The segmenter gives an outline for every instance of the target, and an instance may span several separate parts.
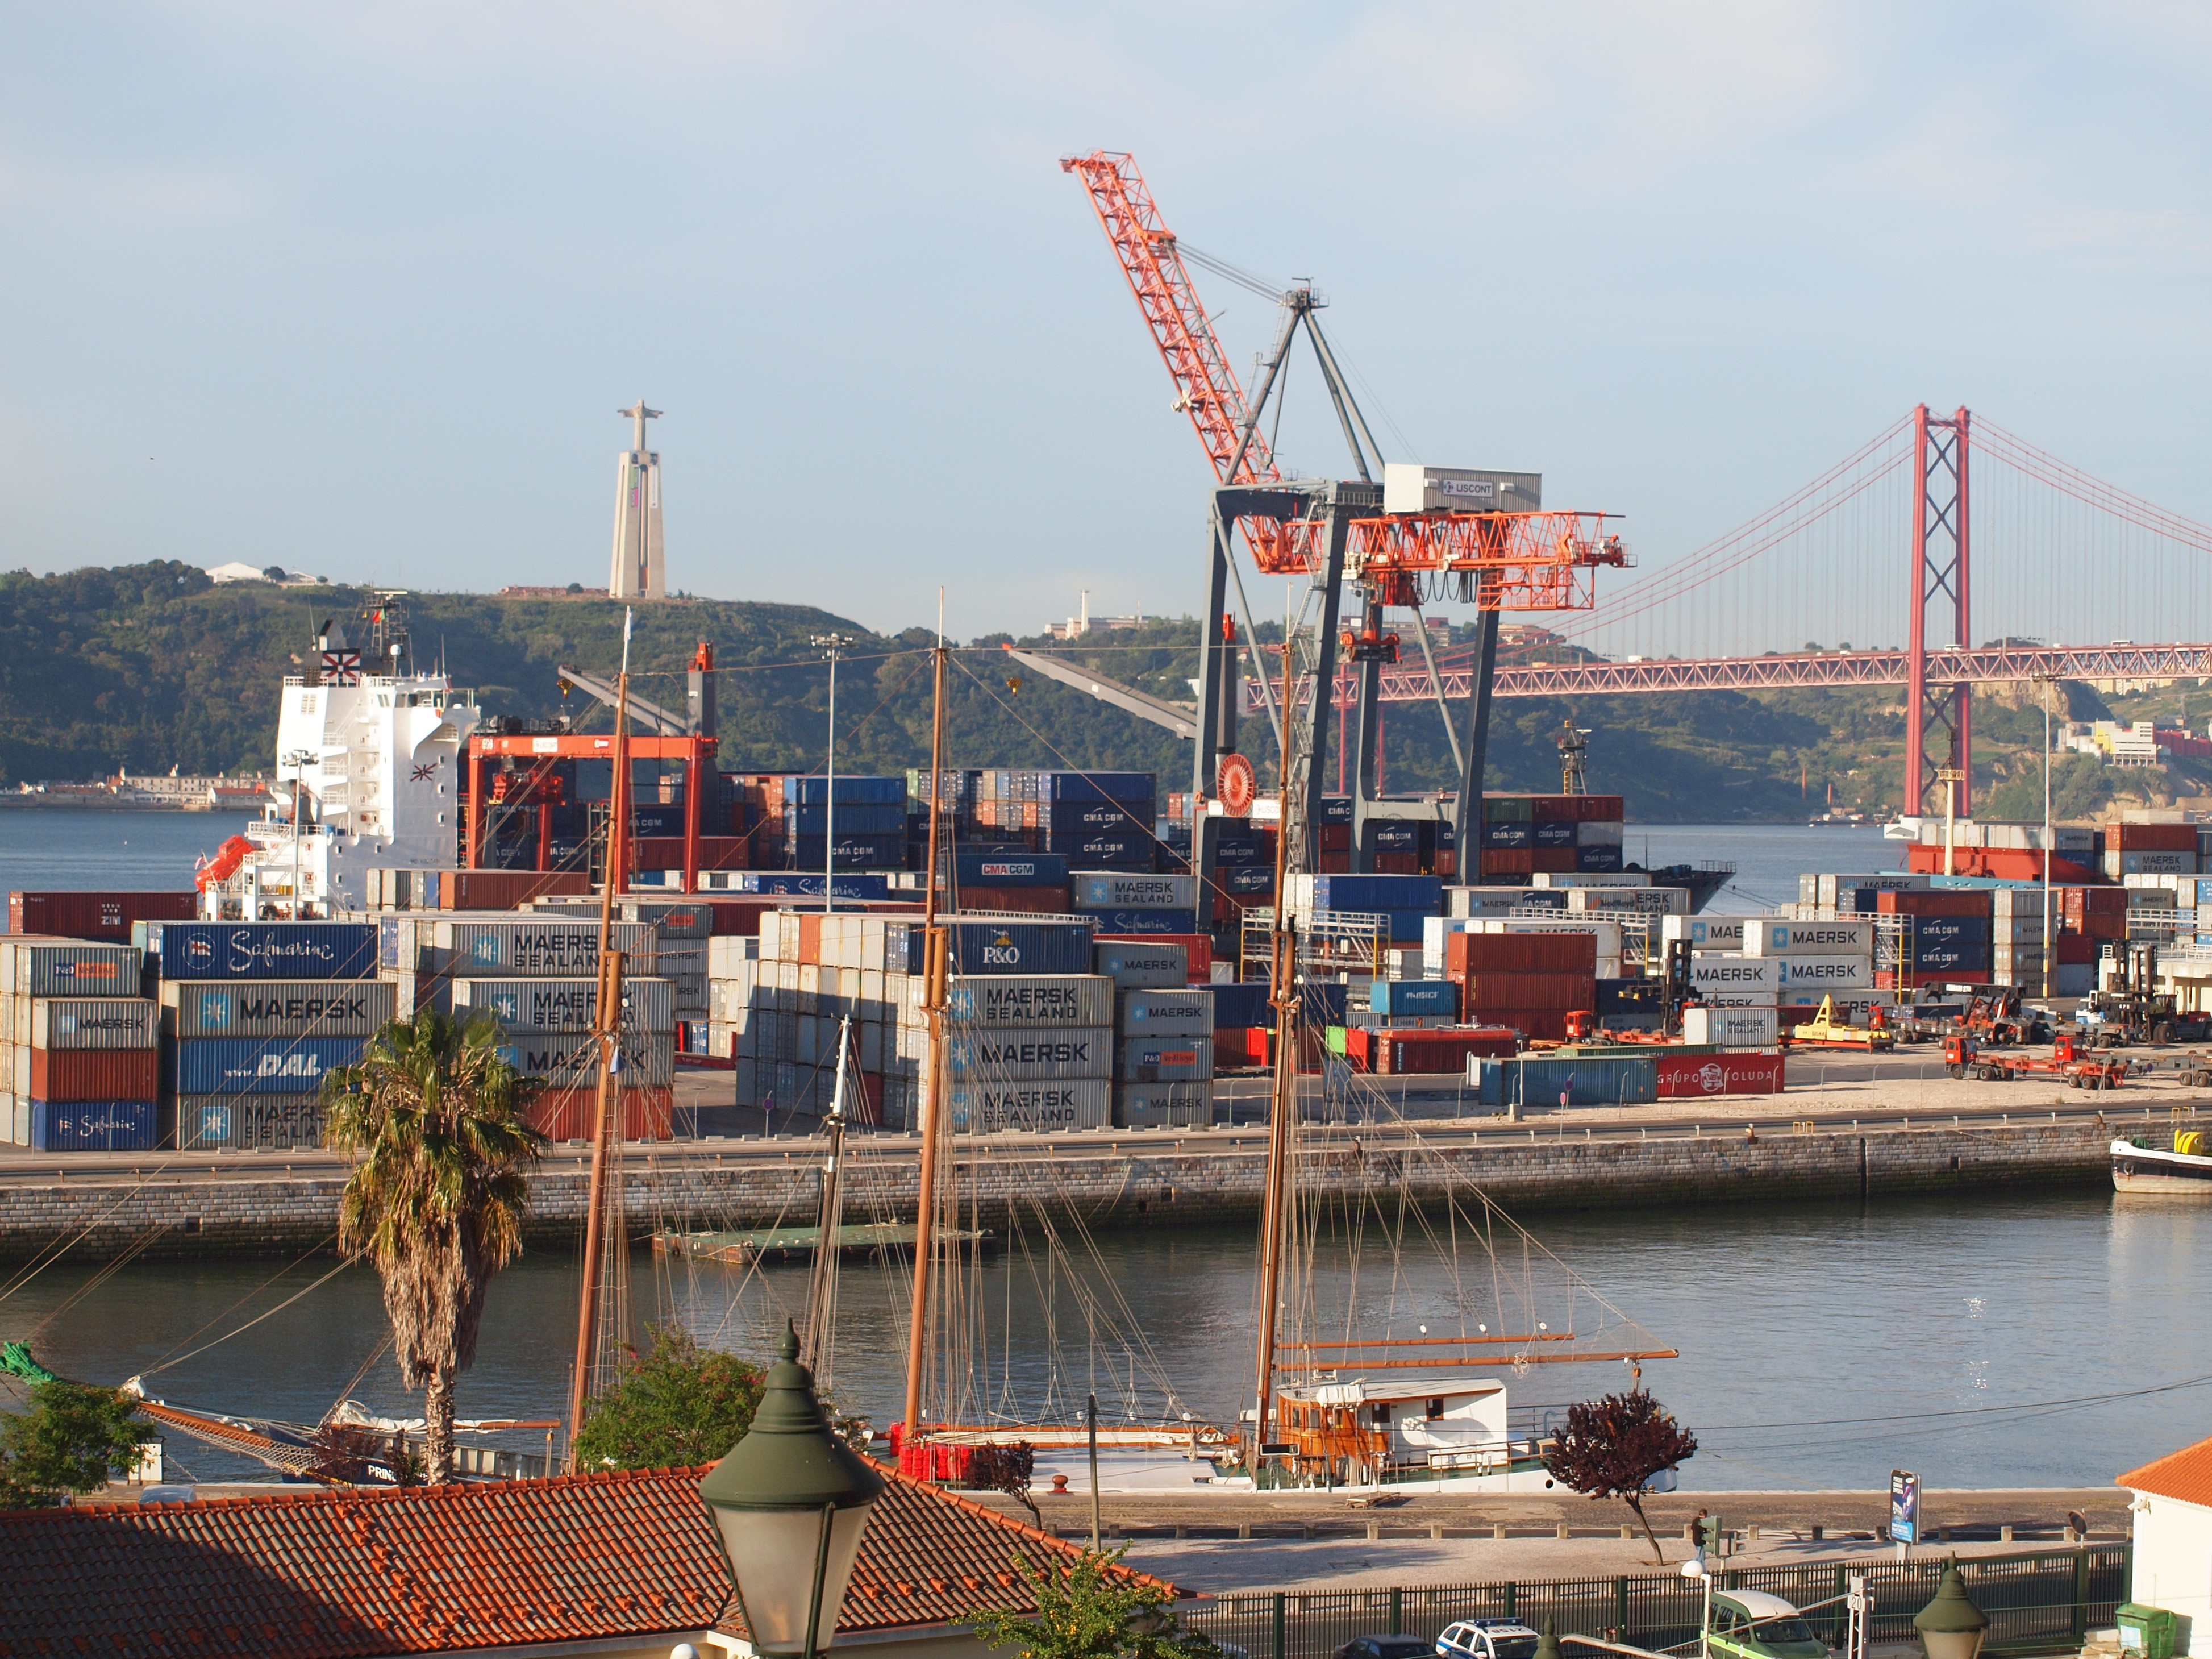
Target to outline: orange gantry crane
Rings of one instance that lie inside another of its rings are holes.
[[[1395,636],[1382,632],[1383,609],[1450,597],[1482,612],[1467,746],[1444,701],[1426,628],[1416,629],[1461,775],[1455,826],[1458,848],[1471,850],[1481,821],[1473,809],[1480,794],[1499,612],[1589,608],[1597,568],[1631,562],[1620,537],[1606,532],[1607,514],[1541,509],[1536,477],[1385,463],[1315,314],[1324,303],[1307,285],[1280,290],[1183,246],[1168,228],[1132,155],[1101,150],[1061,161],[1085,189],[1176,389],[1173,407],[1188,414],[1216,474],[1207,615],[1221,624],[1202,630],[1194,794],[1218,793],[1217,770],[1236,750],[1236,639],[1225,589],[1232,578],[1243,598],[1231,548],[1232,526],[1262,574],[1310,575],[1322,590],[1322,611],[1312,684],[1333,687],[1339,643],[1359,669],[1352,867],[1370,867],[1368,834],[1381,665],[1395,659]],[[1285,483],[1260,425],[1261,416],[1298,331],[1308,335],[1358,474],[1358,480]],[[1185,255],[1206,269],[1278,301],[1282,327],[1255,397],[1248,399],[1198,298]],[[1319,823],[1328,720],[1318,707],[1302,755],[1305,824]],[[1201,827],[1193,842],[1202,893],[1211,886],[1212,839]],[[1354,587],[1361,621],[1339,635],[1340,589]],[[1315,839],[1300,836],[1304,867],[1317,868]]]

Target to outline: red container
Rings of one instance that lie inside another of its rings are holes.
[[[441,871],[439,880],[439,907],[447,909],[514,910],[537,897],[586,895],[593,890],[588,876],[583,872],[495,870]]]
[[[1069,890],[1066,885],[1011,887],[961,884],[958,902],[963,911],[994,911],[1021,914],[1066,915],[1069,908]]]
[[[2125,915],[2128,907],[2127,891],[2124,888],[2103,885],[2066,886],[2058,896],[2063,919],[2069,927],[2077,927],[2084,917],[2094,915]]]
[[[1213,1036],[1216,1070],[1244,1068],[1251,1064],[1251,1027],[1216,1027]]]
[[[1419,854],[1416,853],[1377,853],[1372,860],[1375,873],[1420,874]]]
[[[1532,872],[1571,873],[1577,870],[1577,849],[1572,847],[1536,848],[1528,849],[1527,855],[1530,861],[1528,867]]]
[[[11,934],[41,934],[129,945],[134,921],[191,921],[197,915],[197,895],[191,892],[15,890],[9,892],[7,932]]]
[[[702,835],[698,842],[698,868],[704,870],[744,870],[752,867],[749,837]],[[684,839],[679,837],[641,837],[634,841],[634,868],[641,871],[680,870],[684,868]]]
[[[529,1126],[556,1142],[592,1139],[597,1121],[599,1091],[594,1086],[544,1091],[532,1103],[525,1115]],[[672,1137],[673,1089],[661,1088],[629,1088],[623,1092],[623,1136],[627,1140],[665,1140]]]
[[[1462,981],[1464,1006],[1470,1013],[1481,1012],[1486,1017],[1495,1009],[1595,1010],[1595,978],[1589,972],[1504,972],[1478,971],[1467,975]]]
[[[1881,914],[1987,918],[1991,913],[1992,900],[1987,890],[1886,890],[1877,894],[1877,910]]]
[[[1334,852],[1348,852],[1351,848],[1351,827],[1349,823],[1324,823],[1319,830],[1319,850],[1324,853]]]
[[[2197,849],[2197,827],[2191,823],[2122,823],[2109,824],[2105,830],[2105,844],[2108,851],[2130,852],[2175,852],[2194,854]]]
[[[1456,850],[1446,849],[1438,852],[1435,856],[1435,866],[1433,872],[1440,877],[1449,878],[1455,876],[1457,869]]]
[[[1956,848],[1950,873],[2013,881],[2041,881],[2044,854],[2037,850],[2008,848]],[[1908,868],[1915,873],[1944,873],[1943,848],[1916,842],[1907,848]],[[2086,866],[2055,855],[2051,860],[2051,878],[2054,883],[2084,882],[2094,879],[2094,872]]]
[[[1658,1097],[1663,1100],[1745,1095],[1769,1095],[1784,1091],[1784,1060],[1782,1056],[1755,1054],[1668,1054],[1662,1049],[1655,1051]]]
[[[1504,876],[1527,876],[1536,869],[1534,860],[1534,848],[1485,848],[1481,854],[1481,872],[1485,878]]]
[[[1574,974],[1588,979],[1595,974],[1595,933],[1455,933],[1447,936],[1447,977],[1462,982],[1475,974]]]
[[[1095,939],[1097,943],[1115,942],[1134,943],[1155,945],[1182,944],[1187,950],[1188,982],[1195,985],[1209,982],[1213,958],[1212,937],[1206,934],[1176,934],[1121,936],[1099,934]]]
[[[1589,794],[1572,798],[1578,805],[1578,822],[1620,822],[1625,818],[1625,798],[1619,795]]]
[[[34,1048],[31,1052],[30,1099],[48,1102],[103,1101],[151,1101],[158,1098],[158,1052],[155,1050],[52,1050]]]
[[[1566,1038],[1565,1022],[1567,1011],[1560,1009],[1518,1009],[1486,1008],[1480,1011],[1487,1024],[1515,1030],[1532,1040],[1562,1042]]]
[[[2098,957],[2098,941],[2077,932],[2059,933],[2053,939],[2054,961],[2067,965],[2084,965],[2094,963]]]
[[[1320,873],[1351,873],[1351,855],[1348,850],[1328,851],[1324,849],[1317,855]]]
[[[1347,1048],[1354,1034],[1368,1037],[1369,1065],[1376,1073],[1389,1075],[1463,1073],[1469,1056],[1510,1057],[1518,1053],[1516,1032],[1504,1026],[1487,1025],[1407,1030],[1347,1031]]]
[[[1583,814],[1583,797],[1567,795],[1540,795],[1532,799],[1530,817],[1534,821],[1554,823],[1579,821]]]

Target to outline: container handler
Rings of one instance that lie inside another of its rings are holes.
[[[1787,1035],[1787,1042],[1793,1046],[1853,1048],[1866,1053],[1887,1053],[1894,1049],[1897,1040],[1895,1032],[1883,1025],[1861,1027],[1834,1020],[1833,997],[1825,996],[1813,1021],[1795,1025]]]
[[[2046,1077],[2063,1079],[2071,1087],[2103,1091],[2121,1086],[2130,1069],[2125,1060],[2084,1054],[2069,1032],[2058,1034],[2050,1057],[2032,1056],[2014,1052],[1984,1053],[1978,1039],[1967,1033],[1955,1032],[1944,1040],[1944,1057],[1951,1078],[1962,1080],[1970,1074],[1983,1081],[2009,1081],[2023,1078]]]
[[[2176,1042],[2203,1042],[2212,1034],[2212,1017],[2202,1012],[2179,1012],[2173,994],[2156,991],[2157,953],[2155,945],[2145,944],[2126,946],[2121,985],[2111,990],[2098,990],[2084,1000],[2075,1018],[2085,1040],[2100,1048],[2141,1044],[2161,1046]]]

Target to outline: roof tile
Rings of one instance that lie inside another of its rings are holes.
[[[2212,1440],[2208,1438],[2116,1477],[2115,1485],[2212,1509]]]

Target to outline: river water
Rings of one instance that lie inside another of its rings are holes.
[[[1702,1440],[1683,1481],[1694,1489],[1879,1487],[1893,1467],[1915,1467],[1931,1486],[2088,1486],[2199,1436],[2212,1388],[2212,1298],[2205,1289],[2212,1212],[2090,1190],[2068,1195],[1546,1215],[1490,1253],[1413,1224],[1394,1254],[1385,1218],[1314,1245],[1311,1275],[1316,1335],[1519,1328],[1539,1320],[1600,1347],[1674,1347],[1682,1357],[1647,1364],[1644,1379]],[[1046,1237],[1028,1224],[974,1267],[955,1300],[973,1335],[959,1345],[966,1414],[1071,1417],[1095,1389],[1105,1422],[1179,1413],[1229,1423],[1251,1388],[1255,1240],[1249,1228]],[[410,1412],[391,1360],[376,1357],[386,1324],[374,1275],[331,1260],[105,1264],[66,1258],[30,1277],[0,1280],[0,1336],[27,1339],[62,1374],[107,1382],[143,1373],[149,1394],[204,1407],[312,1421],[344,1392],[393,1414]],[[0,880],[10,885],[179,885],[234,823],[210,817],[0,810]],[[562,1409],[574,1316],[577,1261],[558,1252],[529,1255],[493,1285],[477,1361],[459,1391],[465,1416],[552,1418]],[[1632,826],[1632,855],[1662,862],[1714,857],[1739,866],[1717,910],[1792,898],[1798,870],[1893,868],[1896,848],[1871,831],[1760,827]],[[708,1343],[759,1357],[806,1294],[804,1270],[659,1266],[640,1251],[632,1268],[638,1319],[678,1319]],[[907,1316],[902,1270],[863,1263],[843,1273],[833,1380],[840,1401],[882,1425],[898,1415]],[[1538,1409],[1624,1385],[1623,1367],[1603,1363],[1503,1372],[1516,1410]],[[172,1436],[175,1460],[203,1480],[250,1475],[257,1469]]]

